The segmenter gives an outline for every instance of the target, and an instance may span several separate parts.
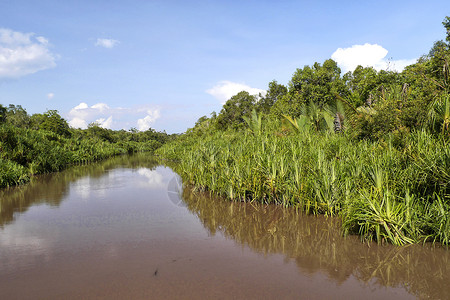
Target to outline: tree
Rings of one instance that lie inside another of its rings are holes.
[[[321,65],[316,62],[311,69],[311,67],[307,66],[302,69],[297,69],[293,76],[290,84],[290,88],[301,95],[302,101],[305,105],[311,101],[320,107],[334,102],[336,93],[342,95],[345,91],[345,87],[344,83],[340,77],[340,69],[335,61],[328,59]]]
[[[69,126],[65,119],[64,119],[59,115],[57,110],[49,110],[43,114],[34,114],[31,118],[31,122],[33,125],[33,127],[38,127],[38,129],[50,131],[55,133],[66,137],[70,137],[71,133],[69,129]]]
[[[2,105],[0,103],[0,124],[5,122],[6,118],[6,108]]]
[[[88,125],[87,132],[87,136],[93,138],[97,138],[101,140],[111,142],[111,143],[116,142],[112,133],[112,131],[101,127],[99,123],[97,122],[93,122],[89,124]]]
[[[6,112],[6,117],[7,123],[8,123],[16,127],[25,128],[29,128],[31,124],[31,120],[30,117],[24,108],[20,105],[15,106],[17,105],[10,104]]]
[[[340,76],[341,71],[334,60],[328,59],[322,65],[316,62],[312,67],[306,66],[302,69],[297,69],[292,78],[289,84],[289,92],[279,101],[274,105],[272,112],[276,115],[289,115],[293,117],[297,117],[301,115],[301,109],[304,105],[312,102],[321,109],[327,105],[333,105],[336,100],[336,94],[346,98],[349,94],[348,89]]]
[[[200,136],[204,135],[206,133],[215,128],[215,116],[209,118],[205,115],[204,115],[197,120],[193,128],[189,128],[186,132],[186,133],[195,135]]]
[[[268,114],[275,103],[279,100],[285,95],[287,94],[288,90],[286,86],[276,83],[278,82],[274,80],[269,83],[269,89],[267,90],[267,94],[263,97],[257,102],[257,109],[261,114],[261,112],[267,114]]]
[[[344,80],[351,94],[350,101],[353,106],[356,107],[366,104],[370,106],[372,103],[378,86],[377,77],[377,71],[372,67],[363,67],[358,65],[353,72],[349,72],[344,75]]]
[[[301,114],[301,108],[304,102],[301,96],[298,92],[294,90],[290,90],[290,91],[275,102],[271,109],[270,113],[278,118],[282,117],[283,115],[287,115],[297,117]]]
[[[218,128],[224,130],[229,127],[238,128],[242,127],[244,123],[243,116],[249,116],[252,110],[255,106],[256,101],[256,97],[251,95],[246,91],[242,91],[237,94],[229,99],[224,105],[221,111],[217,117],[217,124]]]
[[[427,68],[427,77],[435,82],[439,89],[444,90],[450,93],[450,50],[449,46],[442,41],[438,41],[434,43],[433,48],[429,51],[428,59],[426,64]]]
[[[447,15],[442,23],[444,26],[445,27],[447,36],[446,35],[446,40],[450,45],[450,17],[448,16]]]

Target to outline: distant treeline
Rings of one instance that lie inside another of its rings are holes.
[[[0,105],[0,187],[4,187],[23,183],[28,181],[32,175],[50,172],[59,171],[71,165],[91,162],[122,154],[147,151],[153,152],[172,137],[164,132],[158,132],[152,129],[140,132],[134,129],[128,131],[122,130],[116,131],[103,128],[95,123],[90,124],[87,129],[76,129],[70,128],[66,120],[61,117],[56,110],[49,110],[42,114],[34,114],[30,116],[22,106],[9,104],[9,106]]]
[[[295,206],[307,212],[341,216],[345,233],[359,233],[363,238],[402,244],[424,241],[436,241],[449,245],[450,238],[450,18],[446,17],[442,23],[447,31],[446,39],[435,42],[431,50],[401,72],[386,70],[378,71],[371,67],[358,66],[354,71],[343,74],[335,61],[331,60],[297,69],[287,87],[272,80],[265,95],[251,95],[243,90],[225,103],[219,114],[213,112],[210,117],[204,116],[182,136],[158,149],[157,153],[180,162],[177,170],[186,182],[232,199],[243,201],[255,201]]]

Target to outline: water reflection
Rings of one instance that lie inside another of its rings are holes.
[[[184,200],[183,202],[183,185],[181,177],[177,174],[175,174],[169,182],[167,188],[168,197],[169,199],[175,206],[180,207],[185,207],[186,205]]]
[[[0,189],[0,228],[14,221],[16,216],[27,211],[33,205],[45,204],[51,206],[58,207],[65,196],[69,193],[69,189],[73,189],[82,199],[87,199],[95,191],[101,195],[105,190],[123,185],[123,181],[118,178],[114,178],[115,172],[107,172],[119,167],[138,170],[136,171],[142,175],[141,185],[154,187],[162,184],[161,175],[153,170],[159,164],[156,160],[145,155],[138,154],[133,156],[122,156],[107,160],[99,163],[82,166],[75,166],[62,172],[44,175],[33,178],[30,183],[22,186]],[[95,189],[93,190],[93,182],[95,180]],[[105,178],[105,173],[108,174]]]
[[[309,273],[324,272],[339,284],[344,283],[351,275],[364,282],[377,285],[395,287],[403,287],[410,293],[420,298],[447,299],[450,292],[450,287],[447,283],[450,276],[450,255],[448,250],[427,246],[416,245],[407,247],[381,246],[374,244],[364,245],[355,237],[342,238],[340,226],[338,219],[303,215],[292,209],[286,209],[281,207],[244,203],[231,202],[211,197],[204,193],[193,193],[191,189],[186,188],[183,193],[183,198],[189,210],[198,216],[206,229],[213,235],[219,231],[229,238],[258,252],[266,254],[273,253],[283,253],[287,260],[294,259],[300,271]]]
[[[158,172],[154,170],[151,170],[147,168],[139,168],[137,172],[141,175],[145,177],[146,181],[142,182],[141,186],[146,187],[154,188],[158,188],[162,186],[163,184],[163,176]]]
[[[142,280],[142,288],[168,290],[173,288],[173,280],[199,282],[216,277],[222,283],[236,274],[235,269],[226,267],[240,259],[245,260],[240,256],[223,257],[238,245],[250,249],[248,269],[252,269],[253,251],[264,255],[281,253],[287,261],[296,261],[289,264],[293,271],[303,274],[324,274],[339,286],[344,286],[355,278],[372,286],[404,287],[408,292],[421,298],[444,299],[450,292],[447,281],[450,276],[450,252],[443,249],[418,246],[402,247],[363,245],[357,237],[341,238],[339,219],[304,216],[292,209],[254,204],[231,202],[182,188],[181,179],[167,168],[156,168],[160,163],[144,155],[129,157],[120,157],[97,164],[75,167],[63,172],[36,178],[28,185],[0,191],[0,276],[3,280],[2,293],[8,287],[12,296],[23,283],[24,274],[35,271],[29,280],[32,287],[39,288],[34,282],[43,276],[47,267],[52,266],[55,272],[47,272],[47,282],[52,284],[57,280],[65,281],[59,274],[79,268],[80,275],[72,280],[103,270],[97,278],[109,283],[108,274],[136,274],[123,286]],[[164,286],[162,278],[171,271],[173,275]],[[270,259],[253,261],[260,267]],[[155,267],[160,268],[160,277],[154,278]],[[211,267],[202,260],[209,255]],[[203,226],[209,234],[218,238],[207,238]],[[175,209],[174,205],[187,207],[187,209]],[[216,256],[212,256],[213,249],[219,249]],[[83,283],[75,287],[83,291]],[[242,278],[249,277],[244,269]],[[200,285],[197,290],[201,291],[206,287]],[[119,275],[115,280],[126,280]],[[220,278],[218,269],[223,272]]]

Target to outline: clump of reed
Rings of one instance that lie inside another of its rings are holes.
[[[8,186],[21,184],[29,180],[29,176],[27,170],[22,166],[8,160],[0,159],[0,187],[8,187]]]
[[[273,124],[258,125],[258,130],[244,132],[216,131],[199,139],[186,136],[163,146],[156,153],[179,162],[176,170],[188,184],[237,201],[255,201],[297,207],[309,213],[341,216],[343,220],[343,230],[344,234],[359,233],[364,239],[401,245],[428,240],[448,244],[450,233],[449,208],[450,204],[449,189],[450,151],[446,139],[422,131],[411,133],[405,142],[406,147],[396,147],[389,136],[379,141],[354,140],[343,134],[335,134],[330,132],[300,131],[279,136],[267,127],[274,128]]]

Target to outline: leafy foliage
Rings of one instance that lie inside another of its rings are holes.
[[[257,102],[256,107],[257,105],[257,111],[267,114],[270,113],[271,108],[273,107],[276,102],[280,100],[288,93],[288,89],[283,85],[276,83],[278,82],[274,80],[269,83],[269,87],[265,96],[261,97],[261,99]]]
[[[150,129],[144,132],[115,131],[102,128],[95,124],[91,124],[87,130],[75,129],[70,129],[66,121],[54,110],[50,110],[43,114],[36,114],[30,117],[20,105],[9,105],[8,109],[0,106],[3,119],[3,123],[0,122],[0,187],[10,186],[27,182],[32,175],[59,171],[73,164],[82,164],[107,158],[116,155],[146,151],[153,152],[170,138],[166,133]]]
[[[291,205],[310,213],[341,216],[344,234],[358,233],[363,240],[391,243],[401,245],[426,241],[439,242],[446,245],[450,244],[450,149],[449,145],[450,109],[450,49],[449,44],[450,20],[448,16],[443,23],[447,31],[446,41],[437,41],[429,53],[400,73],[360,66],[342,76],[336,62],[329,60],[296,70],[287,88],[272,80],[265,96],[257,100],[246,92],[241,92],[227,101],[218,117],[201,117],[194,128],[156,151],[163,156],[179,161],[177,170],[188,184],[234,200]]]
[[[224,105],[220,113],[217,117],[217,124],[218,128],[224,130],[228,128],[233,128],[235,129],[242,128],[244,124],[244,117],[249,116],[254,106],[256,101],[256,97],[251,95],[247,91],[242,91],[237,94],[229,99]]]

